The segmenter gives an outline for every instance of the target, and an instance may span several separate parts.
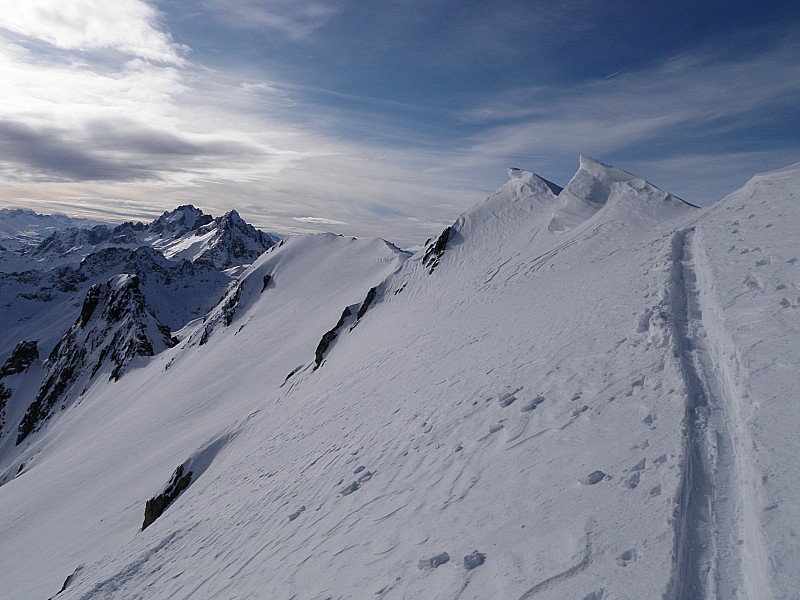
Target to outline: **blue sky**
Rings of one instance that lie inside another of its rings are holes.
[[[279,232],[327,229],[354,235],[379,235],[403,243],[423,241],[504,182],[507,165],[530,169],[562,185],[573,175],[581,152],[628,170],[691,202],[704,205],[734,190],[755,173],[800,161],[800,12],[797,2],[743,2],[517,1],[217,0],[177,1],[26,0],[2,11],[0,23],[0,202],[48,212],[64,212],[108,219],[147,218],[187,201],[215,214],[234,208],[262,228]]]

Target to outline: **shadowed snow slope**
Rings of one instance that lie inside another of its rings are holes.
[[[797,587],[798,556],[790,538],[798,520],[796,478],[792,478],[798,412],[789,407],[797,371],[797,244],[799,170],[763,175],[712,208],[702,212],[622,171],[582,157],[580,169],[564,191],[530,173],[512,169],[511,180],[486,202],[464,214],[438,239],[409,259],[381,240],[356,240],[330,234],[294,237],[271,249],[247,269],[203,322],[190,323],[180,334],[182,342],[114,383],[96,381],[73,410],[57,416],[16,454],[3,456],[5,473],[21,473],[0,488],[0,580],[9,597],[48,597],[73,573],[60,598],[512,598],[675,598],[700,578],[707,588],[684,597],[789,598]],[[698,546],[686,541],[686,525],[700,509],[685,489],[698,388],[687,376],[687,364],[707,394],[709,439],[723,440],[706,458],[722,475],[707,484],[732,499],[711,505],[708,530]],[[155,523],[140,532],[145,502],[163,489],[177,466],[197,464],[201,472]],[[322,364],[314,370],[315,348],[333,330]],[[778,337],[775,352],[762,341]]]

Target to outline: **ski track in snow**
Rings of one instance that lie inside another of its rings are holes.
[[[741,399],[735,383],[736,370],[728,353],[715,351],[722,348],[723,341],[712,336],[725,334],[710,293],[699,284],[698,272],[706,283],[711,279],[697,258],[696,229],[692,227],[676,232],[673,237],[670,303],[672,312],[675,351],[686,385],[685,445],[675,527],[675,567],[666,598],[678,600],[734,599],[765,599],[770,597],[760,527],[758,523],[758,494],[754,466],[749,459],[753,448],[738,406]],[[749,545],[755,549],[746,557],[743,553],[744,536],[749,536]]]

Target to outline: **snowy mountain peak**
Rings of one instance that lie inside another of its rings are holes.
[[[585,171],[602,180],[617,181],[621,181],[636,178],[636,176],[623,170],[607,164],[582,153],[579,157],[579,171]]]
[[[184,233],[196,228],[198,220],[206,216],[205,223],[210,221],[211,217],[203,213],[203,211],[191,205],[182,205],[173,210],[165,212],[157,219],[152,222],[148,227],[151,232],[159,234],[165,232],[180,233]]]
[[[226,269],[246,263],[251,263],[280,240],[257,229],[242,219],[237,211],[232,210],[196,229],[193,236],[185,238],[172,245],[162,247],[167,258],[185,258],[214,266],[219,269]]]
[[[558,233],[570,230],[589,219],[608,202],[613,186],[617,184],[636,180],[644,182],[632,174],[625,171],[603,163],[586,155],[580,155],[579,168],[559,196],[559,205],[548,227],[551,232]]]
[[[514,167],[509,167],[508,172],[509,178],[513,181],[515,180],[523,182],[532,188],[541,189],[543,186],[550,190],[554,195],[558,195],[562,190],[563,188],[551,182],[532,172]]]
[[[222,218],[221,222],[233,224],[237,225],[246,224],[239,214],[237,210],[232,210],[225,213]]]
[[[586,155],[581,155],[579,161],[579,168],[564,190],[565,194],[574,200],[598,206],[603,205],[607,201],[611,185],[616,182],[629,181],[637,178],[636,176],[617,168],[605,164]]]

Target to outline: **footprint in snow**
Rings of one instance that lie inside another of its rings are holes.
[[[374,474],[370,471],[366,471],[359,477],[357,479],[346,486],[340,491],[340,496],[347,496],[351,494],[360,489],[361,486],[372,478]]]
[[[635,549],[630,549],[625,551],[617,558],[616,562],[621,566],[625,567],[631,562],[635,562],[637,559],[637,553]]]
[[[590,409],[588,405],[584,405],[580,407],[575,409],[572,414],[573,417],[576,417]]]
[[[748,273],[743,281],[743,284],[746,288],[755,290],[764,291],[764,285],[763,281],[759,276],[752,273]]]
[[[643,458],[630,469],[631,473],[623,481],[624,486],[630,489],[635,489],[640,484],[641,472],[645,470],[646,466],[646,458]]]
[[[634,489],[639,486],[641,476],[640,471],[636,471],[630,475],[623,480],[623,485],[629,489]]]
[[[636,330],[636,333],[644,333],[648,331],[650,327],[650,322],[653,315],[653,308],[648,308],[639,319]]]
[[[418,567],[420,570],[429,569],[433,569],[437,568],[442,565],[450,561],[450,556],[447,552],[443,552],[430,558],[425,559],[421,559],[418,563]]]
[[[509,406],[515,402],[517,398],[513,393],[508,392],[500,394],[498,398],[498,403],[502,409]]]
[[[594,485],[602,481],[609,476],[604,472],[599,470],[595,470],[589,474],[585,477],[579,480],[580,483],[584,485]]]
[[[535,410],[541,403],[545,401],[545,396],[539,395],[534,398],[524,403],[520,408],[520,412],[529,412]]]
[[[463,558],[463,562],[464,566],[467,570],[471,570],[480,566],[484,564],[486,555],[476,550]]]

